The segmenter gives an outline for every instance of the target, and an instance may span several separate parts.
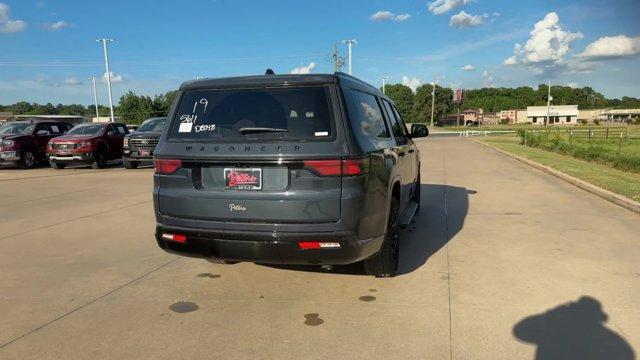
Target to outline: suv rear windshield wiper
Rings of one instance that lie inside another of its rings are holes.
[[[265,127],[243,127],[238,130],[241,134],[251,133],[272,132],[288,132],[288,129],[279,128]]]

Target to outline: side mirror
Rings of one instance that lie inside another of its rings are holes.
[[[107,135],[110,137],[116,136],[114,135],[117,134],[113,131],[108,131]]]
[[[39,130],[36,134],[39,136],[45,136],[49,135],[49,132],[46,130]]]
[[[413,138],[426,137],[429,135],[429,131],[426,125],[418,123],[413,123],[415,124],[411,124],[411,137]]]

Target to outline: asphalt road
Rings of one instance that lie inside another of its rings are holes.
[[[474,142],[463,139],[430,139],[420,142],[422,158],[422,209],[414,223],[402,233],[401,275],[388,280],[365,276],[358,266],[339,267],[327,272],[314,267],[276,267],[252,264],[212,265],[202,260],[181,258],[160,251],[153,240],[154,222],[151,197],[152,170],[37,169],[25,171],[0,168],[0,359],[450,359],[526,359],[539,358],[623,359],[635,357],[640,350],[640,217]]]

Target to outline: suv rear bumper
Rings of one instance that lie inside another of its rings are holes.
[[[291,232],[282,233],[264,232],[234,232],[179,228],[157,226],[155,235],[158,245],[167,252],[189,257],[206,258],[214,258],[223,260],[256,262],[269,264],[328,265],[341,265],[353,263],[365,259],[378,252],[381,248],[384,236],[368,239],[358,239],[354,232],[325,232],[313,233],[301,232],[297,233]],[[299,249],[299,241],[338,242],[341,248],[330,248],[306,250]],[[162,238],[163,233],[186,235],[186,242],[179,242]]]

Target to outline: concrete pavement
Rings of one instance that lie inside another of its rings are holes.
[[[422,209],[414,223],[402,233],[401,275],[390,280],[365,277],[358,266],[339,267],[329,272],[312,267],[277,267],[251,264],[213,265],[201,260],[174,257],[158,249],[153,238],[154,224],[151,198],[152,170],[37,169],[30,171],[0,169],[0,349],[1,359],[146,359],[150,358],[233,359],[310,359],[333,358],[364,359],[530,359],[536,356],[563,358],[628,358],[640,350],[640,217],[570,185],[471,141],[456,138],[421,140],[422,170]]]

